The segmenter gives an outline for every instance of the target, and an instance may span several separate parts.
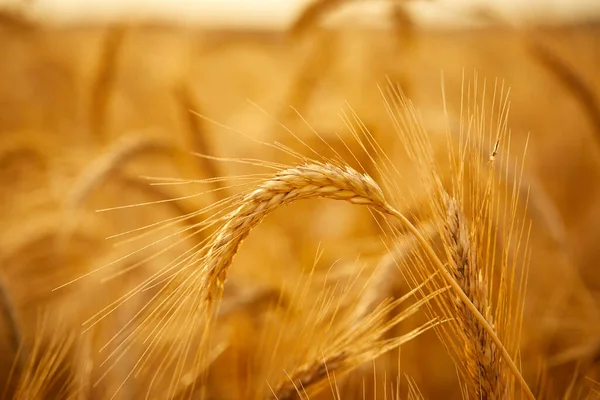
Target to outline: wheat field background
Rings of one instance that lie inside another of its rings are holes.
[[[518,365],[536,398],[593,398],[600,395],[600,276],[598,272],[600,221],[600,28],[596,23],[574,26],[513,29],[501,23],[475,30],[423,30],[412,27],[408,16],[393,29],[319,28],[312,21],[292,32],[224,31],[146,24],[59,28],[44,25],[7,13],[0,21],[0,221],[1,301],[0,338],[0,387],[8,398],[65,398],[92,399],[195,398],[223,399],[274,398],[266,384],[285,379],[296,359],[286,358],[295,336],[283,333],[278,351],[264,345],[258,332],[265,328],[286,331],[285,314],[290,326],[311,319],[311,308],[324,287],[320,279],[350,280],[361,267],[369,271],[388,253],[381,241],[377,218],[351,204],[310,199],[273,212],[245,241],[229,275],[215,330],[218,343],[201,380],[183,364],[175,384],[167,378],[154,380],[148,371],[130,375],[148,347],[148,340],[110,341],[117,334],[136,332],[136,315],[157,291],[155,287],[139,293],[94,326],[87,320],[180,255],[200,243],[204,233],[179,241],[188,221],[179,220],[162,230],[123,243],[106,237],[190,213],[240,192],[233,178],[186,185],[150,185],[149,177],[197,180],[257,173],[253,165],[197,157],[192,152],[238,160],[255,159],[290,163],[290,157],[249,139],[280,143],[308,152],[288,131],[292,131],[319,154],[332,156],[332,148],[344,153],[353,168],[367,163],[348,127],[359,123],[344,118],[354,112],[402,172],[406,190],[418,180],[417,167],[405,154],[386,111],[380,90],[389,80],[398,83],[422,115],[423,124],[436,148],[443,149],[446,126],[458,127],[461,107],[461,89],[476,76],[482,100],[491,105],[495,96],[510,89],[510,148],[516,155],[528,143],[523,179],[531,191],[528,209],[532,223],[530,264]],[[432,330],[390,352],[353,365],[349,374],[337,378],[338,396],[327,387],[309,398],[418,398],[416,386],[424,398],[461,398],[456,366]],[[160,335],[155,359],[178,343],[189,319],[176,317]],[[391,275],[380,289],[394,299],[403,296],[409,287],[400,274]],[[426,320],[419,312],[412,320],[385,333],[391,338]],[[294,297],[298,282],[307,281],[308,299]],[[101,212],[96,210],[148,202],[156,204]],[[328,336],[313,334],[306,344],[317,346]],[[418,216],[421,203],[417,200],[407,206]],[[165,237],[152,250],[134,251]],[[449,117],[444,114],[441,73]],[[133,251],[133,256],[95,271]],[[367,171],[378,182],[380,170]],[[160,370],[163,366],[148,364],[146,370]],[[196,197],[200,185],[208,193]],[[322,278],[331,267],[333,278]]]

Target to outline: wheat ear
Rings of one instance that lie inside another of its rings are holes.
[[[314,29],[325,15],[348,2],[347,0],[314,0],[303,9],[297,19],[292,24],[289,30],[292,36],[299,36],[312,28]]]
[[[416,227],[402,214],[388,205],[385,211],[394,216],[405,226],[407,230],[413,234],[430,260],[443,277],[446,283],[450,285],[459,299],[470,312],[475,320],[480,324],[482,329],[488,334],[490,339],[518,382],[524,395],[531,400],[536,400],[534,396],[510,355],[498,337],[493,326],[488,321],[481,313],[473,302],[463,290],[458,282],[447,269],[442,260],[438,257],[433,248],[417,227]]]
[[[341,166],[330,163],[319,163],[315,162],[290,168],[277,173],[273,178],[266,181],[243,198],[239,207],[233,212],[225,225],[220,229],[206,255],[206,267],[208,271],[208,282],[207,299],[211,303],[216,289],[218,292],[216,298],[220,298],[226,278],[228,269],[241,244],[255,226],[265,217],[276,209],[298,200],[312,198],[324,198],[347,201],[354,204],[368,205],[384,213],[385,207],[385,200],[382,192],[378,185],[367,175],[359,173],[348,166]]]
[[[476,249],[474,243],[471,239],[471,231],[457,201],[453,198],[446,194],[444,199],[446,207],[446,220],[444,226],[444,241],[448,244],[449,266],[450,271],[462,290],[471,300],[480,313],[492,327],[494,326],[488,296],[488,281],[483,277],[481,268],[477,267]],[[464,303],[460,302],[457,306],[457,316],[464,334],[465,341],[464,346],[465,360],[468,379],[467,385],[472,394],[479,399],[500,399],[507,398],[508,392],[508,383],[498,350],[481,324],[468,309]]]

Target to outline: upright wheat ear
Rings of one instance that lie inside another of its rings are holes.
[[[206,258],[206,267],[208,271],[208,301],[211,302],[215,295],[219,299],[226,277],[228,268],[242,243],[252,229],[268,214],[278,208],[300,199],[317,198],[324,198],[347,201],[355,204],[368,205],[385,213],[385,199],[380,188],[368,175],[362,174],[347,166],[340,166],[329,163],[313,163],[301,165],[281,171],[272,178],[264,182],[257,188],[248,194],[241,200],[241,204],[231,215],[227,222],[220,230],[208,251]]]
[[[457,301],[458,318],[464,334],[464,360],[469,376],[468,389],[477,399],[503,399],[508,397],[508,383],[501,357],[497,348],[482,325],[469,310],[463,302]],[[444,241],[448,244],[449,262],[449,269],[453,276],[477,309],[490,325],[494,326],[488,296],[488,282],[482,275],[482,269],[477,267],[476,250],[475,245],[470,236],[470,230],[457,202],[447,194],[444,199],[446,207],[446,220],[444,226]]]

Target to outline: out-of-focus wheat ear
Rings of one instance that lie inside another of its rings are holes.
[[[282,126],[290,132],[294,130],[288,127],[297,115],[298,111],[303,112],[310,103],[311,97],[319,83],[331,68],[336,56],[336,36],[335,32],[325,31],[317,31],[309,39],[310,42],[305,51],[309,53],[303,58],[299,65],[286,89],[280,108],[276,110],[272,119],[273,123],[269,130],[273,131]],[[292,35],[294,41],[297,38]]]
[[[93,132],[95,139],[102,143],[108,141],[108,116],[110,104],[115,86],[118,70],[118,66],[121,54],[121,49],[128,29],[122,25],[116,25],[109,28],[102,45],[95,75],[91,90],[89,118],[90,122],[90,130]]]
[[[590,86],[574,67],[568,65],[567,62],[551,51],[547,46],[543,45],[538,41],[529,41],[528,47],[532,55],[566,88],[581,105],[589,119],[596,133],[595,138],[598,147],[600,148],[600,100],[595,94]]]
[[[397,50],[401,57],[412,47],[415,46],[416,40],[415,23],[406,6],[407,0],[401,0],[399,1],[394,1],[391,7],[391,19],[395,36],[395,40],[397,44]],[[413,84],[410,76],[403,65],[400,74],[395,76],[395,78],[408,98],[412,96]]]
[[[198,117],[195,113],[200,113],[200,108],[195,100],[193,93],[188,84],[184,81],[177,86],[174,91],[175,99],[180,113],[180,117],[185,127],[187,137],[187,141],[192,149],[198,154],[211,155],[211,144],[208,139],[208,132],[202,119]],[[217,165],[214,160],[208,157],[196,157],[201,174],[210,177],[217,177],[222,176]],[[222,199],[229,196],[229,190],[224,186],[225,181],[221,180],[213,180],[210,183],[214,190],[212,193],[216,196],[216,200]]]
[[[347,166],[314,162],[315,163],[301,165],[281,171],[272,178],[263,182],[255,189],[243,197],[238,208],[231,212],[227,221],[216,233],[203,257],[203,268],[207,274],[205,293],[206,299],[210,305],[214,299],[220,299],[229,268],[241,244],[253,228],[261,222],[263,218],[276,209],[298,200],[313,198],[323,198],[347,201],[354,204],[371,206],[375,211],[385,212],[385,199],[379,186],[367,175],[362,174]]]
[[[449,262],[449,269],[461,288],[482,315],[493,328],[494,323],[488,297],[489,283],[482,268],[477,265],[476,247],[471,237],[472,233],[456,199],[446,195],[444,201],[447,212],[443,235]],[[504,364],[496,346],[480,323],[472,314],[463,303],[457,305],[459,324],[463,330],[465,340],[464,347],[464,360],[468,374],[467,386],[471,395],[475,398],[486,399],[506,399],[509,395],[509,387]]]
[[[70,189],[64,197],[64,212],[68,216],[65,220],[61,244],[64,245],[76,227],[77,223],[77,213],[87,197],[103,182],[124,165],[136,156],[142,154],[155,151],[169,154],[174,150],[170,145],[161,140],[145,135],[133,135],[122,137],[113,144],[97,158],[92,161],[76,178]]]
[[[317,27],[322,17],[328,13],[344,4],[350,2],[347,0],[312,0],[300,13],[298,17],[293,22],[289,29],[290,34],[293,36],[298,36],[313,28]]]
[[[234,296],[228,299],[224,299],[219,307],[217,316],[221,319],[239,311],[252,312],[253,314],[257,311],[265,308],[272,304],[277,303],[282,307],[286,307],[288,302],[287,296],[281,291],[274,288],[256,287],[255,286],[249,287],[245,286]]]
[[[553,52],[536,37],[535,31],[525,31],[523,35],[523,39],[531,55],[548,71],[554,76],[565,89],[567,89],[580,104],[584,110],[594,129],[596,134],[594,138],[598,148],[600,149],[600,100],[595,94],[591,86],[578,72],[574,66],[569,66],[566,60],[562,59],[559,55]],[[475,13],[480,16],[491,22],[496,23],[503,27],[519,32],[519,28],[507,18],[496,11],[493,11],[487,8],[476,8]]]
[[[25,14],[26,10],[22,9],[29,4],[23,4],[21,8],[9,8],[0,10],[0,27],[7,29],[7,28],[16,33],[27,33],[37,30],[35,29],[39,26]]]

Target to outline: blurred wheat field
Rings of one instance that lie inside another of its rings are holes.
[[[342,329],[346,317],[331,331],[318,331],[329,321],[317,312],[333,312],[335,301],[361,302],[360,288],[389,252],[380,239],[382,218],[354,204],[310,199],[276,210],[249,234],[232,266],[215,323],[216,342],[207,356],[209,365],[197,372],[189,359],[176,364],[173,381],[168,373],[155,375],[173,349],[201,347],[202,328],[190,322],[196,310],[160,310],[174,319],[163,327],[157,343],[153,326],[138,323],[165,282],[149,286],[98,322],[94,316],[210,236],[206,231],[190,237],[186,232],[202,223],[202,214],[186,220],[179,218],[241,192],[242,176],[266,172],[254,165],[203,158],[192,154],[293,164],[293,158],[255,141],[280,143],[314,157],[295,135],[319,154],[334,158],[336,150],[357,171],[371,163],[351,133],[364,125],[403,174],[398,190],[416,193],[405,205],[416,221],[424,212],[426,193],[418,192],[419,168],[408,156],[387,113],[381,90],[388,80],[399,84],[421,114],[438,159],[445,158],[447,124],[455,131],[461,124],[461,94],[476,70],[480,102],[492,108],[509,92],[511,140],[500,151],[520,159],[527,145],[523,182],[531,189],[528,207],[532,223],[530,264],[517,365],[537,398],[594,398],[599,395],[600,315],[598,309],[597,239],[600,234],[598,199],[600,132],[600,29],[596,25],[519,31],[501,27],[465,31],[383,30],[361,28],[311,29],[294,33],[205,31],[158,25],[119,25],[104,27],[52,28],[8,19],[0,24],[0,162],[2,230],[0,241],[2,303],[0,381],[6,398],[76,398],[80,399],[195,398],[226,399],[269,398],[295,367],[340,337],[361,344],[360,337]],[[457,367],[432,329],[386,354],[358,355],[349,375],[336,378],[339,394],[326,387],[309,398],[461,398]],[[380,297],[398,299],[407,293],[412,284],[393,272],[380,286]],[[384,332],[390,342],[427,322],[426,315],[420,311]],[[172,224],[131,241],[105,238],[169,219]],[[153,185],[149,177],[203,181],[189,184]],[[378,168],[364,168],[378,183],[385,180]],[[155,204],[100,212],[95,210],[151,202]],[[450,169],[440,172],[449,180]]]

